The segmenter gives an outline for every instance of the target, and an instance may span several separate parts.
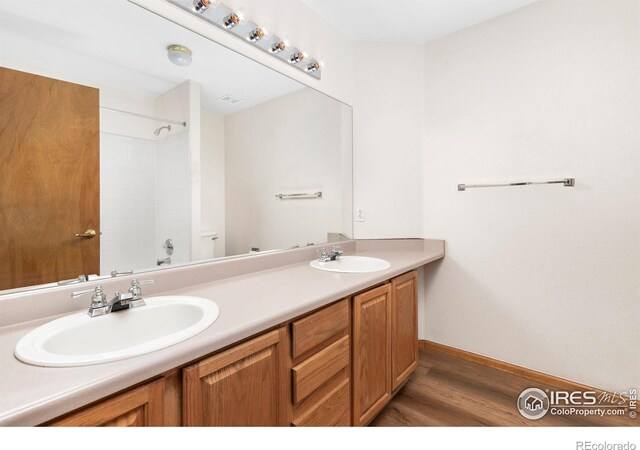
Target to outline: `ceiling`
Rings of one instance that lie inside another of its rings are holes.
[[[201,101],[204,109],[224,115],[238,111],[301,89],[303,85],[279,73],[124,0],[58,0],[37,2],[37,7],[25,8],[22,1],[0,1],[0,66],[41,74],[64,80],[101,88],[109,86],[134,93],[158,96],[187,80],[193,80],[201,85]],[[167,58],[166,47],[171,44],[185,45],[193,51],[193,63],[187,67],[174,66]],[[227,94],[240,98],[243,102],[233,105],[217,101]]]
[[[423,43],[463,29],[534,2],[536,0],[301,0],[335,27],[352,39],[357,40]]]

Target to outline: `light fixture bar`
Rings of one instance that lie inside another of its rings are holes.
[[[251,21],[243,20],[242,16],[239,11],[235,11],[216,0],[165,0],[196,17],[207,22],[255,47],[295,68],[317,80],[321,80],[322,66],[319,60],[309,56],[297,47],[290,45],[276,35],[269,34],[264,28]]]

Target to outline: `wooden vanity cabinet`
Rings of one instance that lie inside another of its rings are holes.
[[[353,405],[354,425],[363,426],[370,422],[390,400],[391,394],[391,285],[387,283],[381,286],[353,297]]]
[[[332,304],[193,363],[184,368],[179,367],[165,373],[164,377],[121,393],[49,423],[53,426],[332,426],[367,425],[380,412],[417,366],[418,345],[417,332],[417,273],[413,271],[395,278],[377,287]]]
[[[285,328],[281,327],[205,359],[183,370],[183,426],[282,426],[287,424],[286,368]]]
[[[392,393],[402,385],[417,366],[418,348],[417,307],[417,272],[413,271],[393,279],[388,283],[355,296],[353,300],[353,407],[354,425],[361,426],[368,424],[384,407],[392,397]]]
[[[418,355],[418,315],[417,272],[413,271],[393,279],[391,283],[392,296],[391,307],[391,358],[392,390],[399,388],[402,384],[417,367]]]
[[[164,378],[118,394],[111,398],[82,409],[63,418],[50,422],[47,426],[74,427],[84,426],[99,427],[147,427],[164,425]]]
[[[349,300],[344,299],[291,323],[291,405],[292,415],[291,426],[351,426],[351,326]]]

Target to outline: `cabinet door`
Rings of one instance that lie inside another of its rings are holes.
[[[183,375],[183,400],[184,424],[188,426],[278,426],[287,424],[286,399],[286,390],[283,383],[286,377],[286,353],[283,348],[285,330],[281,328],[236,346],[202,361],[184,370]]]
[[[366,425],[384,407],[391,397],[391,284],[387,284],[353,297],[353,361],[354,425]]]
[[[123,427],[154,426],[162,426],[164,415],[163,401],[164,387],[164,380],[159,380],[130,390],[72,414],[62,419],[49,423],[49,426],[67,426],[71,427],[88,426]]]
[[[391,336],[392,348],[392,390],[396,389],[404,382],[417,366],[418,348],[417,297],[417,272],[413,271],[392,280]]]

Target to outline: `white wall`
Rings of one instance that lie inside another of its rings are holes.
[[[640,203],[640,109],[640,6],[639,2],[573,1],[548,2],[543,1],[425,45],[424,63],[425,150],[423,176],[425,236],[447,240],[447,256],[442,263],[429,268],[425,277],[427,320],[424,338],[601,388],[623,391],[640,384]],[[577,187],[548,186],[481,189],[457,192],[457,183],[555,179],[575,176]]]
[[[226,157],[226,247],[227,255],[248,253],[253,247],[262,250],[285,249],[295,245],[304,246],[308,243],[328,242],[328,232],[351,234],[351,227],[343,229],[344,198],[342,189],[344,181],[351,179],[351,164],[343,157],[350,154],[351,141],[345,141],[342,131],[351,129],[351,114],[343,114],[349,108],[311,89],[304,89],[226,117],[225,125]],[[318,191],[323,193],[322,199],[278,200],[275,195]],[[349,197],[346,209],[351,210]]]
[[[225,224],[225,120],[223,116],[207,111],[202,111],[201,120],[201,177],[202,181],[201,214],[201,232],[213,231],[217,233],[218,238],[215,242],[215,255],[200,254],[201,258],[221,257],[225,256],[225,241],[226,237]]]
[[[354,96],[354,178],[355,185],[354,206],[365,208],[365,222],[355,222],[355,235],[358,239],[420,237],[422,233],[421,190],[420,176],[422,135],[422,87],[423,79],[421,69],[422,45],[413,44],[357,42],[355,51],[356,77]]]

